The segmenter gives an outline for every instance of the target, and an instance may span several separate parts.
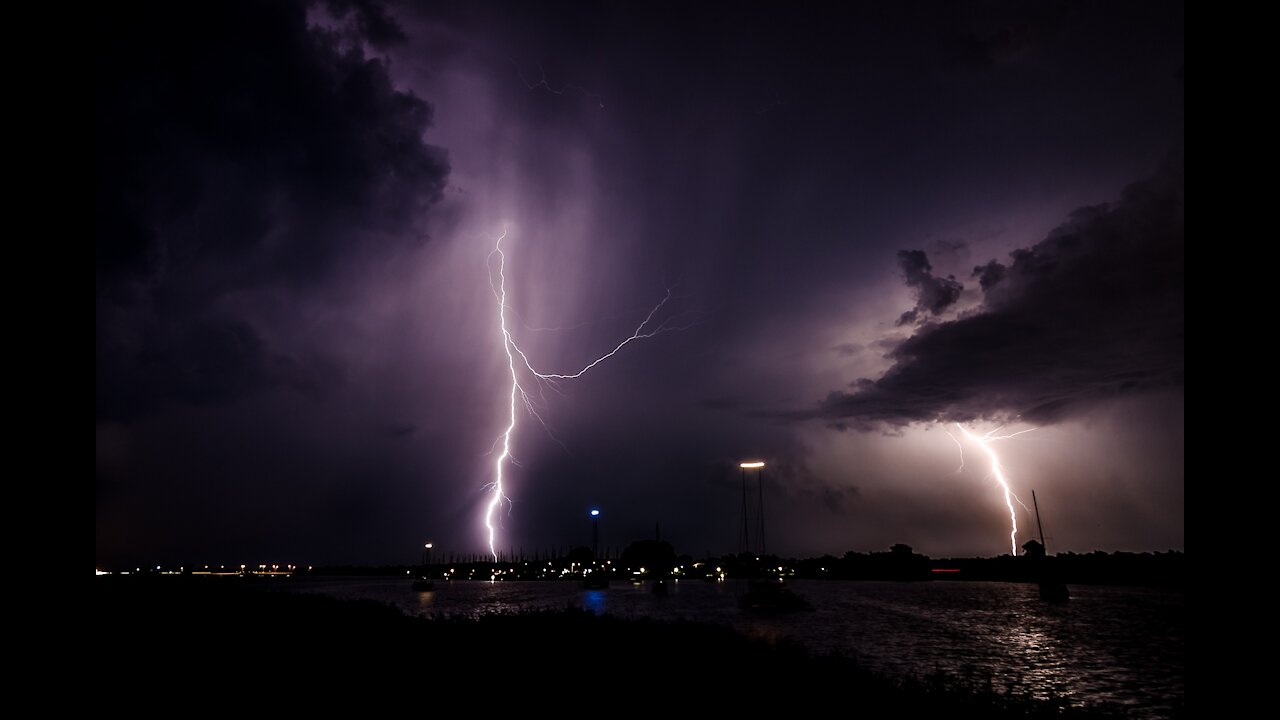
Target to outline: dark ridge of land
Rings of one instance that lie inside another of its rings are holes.
[[[1074,718],[1123,716],[1117,708],[1072,708],[1067,701],[1037,701],[999,687],[990,677],[932,674],[900,681],[879,675],[842,656],[813,656],[791,641],[748,638],[727,627],[688,621],[626,620],[571,608],[465,618],[412,618],[388,604],[263,589],[280,586],[202,578],[96,577],[93,594],[94,638],[89,646],[93,690],[96,697],[141,696],[155,701],[217,696],[240,703],[258,698],[287,699],[289,707],[333,710],[332,701],[356,698],[444,708],[466,706],[509,714],[541,708],[584,710],[631,707],[641,712],[656,704],[677,712],[697,707],[720,712],[845,712],[872,717]]]

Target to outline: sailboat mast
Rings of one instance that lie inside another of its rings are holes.
[[[763,468],[757,470],[758,490],[758,527],[757,532],[761,555],[767,554],[767,550],[765,542],[764,525],[763,496],[763,482],[762,478],[763,472]]]
[[[1045,542],[1042,525],[1038,508],[1038,503],[1036,502],[1035,491],[1032,491],[1033,503],[1035,510],[1042,549],[1045,548],[1047,555],[1047,547],[1045,546]]]

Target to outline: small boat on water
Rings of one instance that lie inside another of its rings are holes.
[[[1066,585],[1063,581],[1042,578],[1039,583],[1039,592],[1041,599],[1054,603],[1063,603],[1069,601],[1069,592]]]
[[[411,589],[416,592],[427,592],[435,590],[434,581],[421,575],[415,578],[412,584]]]
[[[806,610],[813,610],[812,606],[806,599],[787,588],[781,579],[775,580],[748,580],[748,591],[740,598],[740,605],[747,610],[767,612],[784,612]]]
[[[1038,578],[1039,594],[1041,599],[1053,603],[1063,603],[1069,601],[1069,591],[1066,585],[1049,564],[1042,526],[1038,509],[1038,505],[1033,489],[1032,494],[1040,539],[1040,556],[1033,561],[1039,563]]]

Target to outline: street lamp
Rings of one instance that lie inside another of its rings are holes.
[[[745,461],[740,463],[742,477],[743,507],[742,552],[750,552],[749,542],[747,496],[747,490],[745,473],[747,469],[757,469],[758,493],[757,535],[761,555],[765,554],[764,522],[763,511],[763,481],[762,476],[765,465],[764,461]]]
[[[422,557],[422,564],[424,567],[424,571],[428,563],[428,559],[430,554],[430,550],[434,547],[432,542],[427,542],[424,546]]]
[[[589,514],[592,519],[593,549],[593,560],[598,559],[598,519],[601,513],[600,509],[594,508],[589,511]]]

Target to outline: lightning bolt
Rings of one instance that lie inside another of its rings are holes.
[[[497,558],[495,542],[496,538],[496,530],[493,524],[493,515],[506,497],[503,488],[503,468],[507,460],[511,458],[510,445],[511,436],[516,426],[516,401],[517,393],[520,389],[512,347],[514,343],[506,324],[506,294],[503,256],[501,252],[501,241],[508,235],[505,229],[498,239],[494,251],[500,257],[499,274],[500,282],[495,291],[498,300],[500,327],[512,381],[509,405],[509,422],[503,433],[499,436],[502,444],[502,451],[495,463],[495,479],[491,485],[492,497],[488,504],[485,519],[491,553]]]
[[[673,296],[669,288],[666,294],[629,336],[620,342],[611,350],[575,372],[567,373],[544,373],[535,369],[525,352],[519,347],[508,326],[507,312],[510,308],[507,302],[505,260],[502,244],[508,233],[505,228],[488,257],[491,287],[498,305],[499,326],[511,380],[511,386],[508,401],[508,419],[506,427],[496,439],[490,452],[502,445],[494,465],[494,480],[484,487],[492,494],[484,512],[490,552],[497,560],[495,514],[504,501],[511,502],[504,490],[503,469],[508,463],[519,465],[511,453],[511,441],[517,426],[517,406],[522,405],[539,422],[552,438],[558,441],[537,409],[537,403],[522,383],[521,376],[526,371],[538,388],[538,398],[544,398],[543,388],[547,386],[557,391],[560,381],[576,379],[615,355],[631,342],[652,337],[665,332],[689,329],[694,322],[680,323],[689,313],[676,314],[651,327],[654,318]],[[493,263],[496,256],[496,283]]]
[[[600,94],[592,92],[581,86],[567,83],[557,90],[549,83],[545,69],[539,64],[539,69],[541,76],[538,82],[532,83],[527,79],[514,59],[509,58],[516,67],[517,74],[522,83],[531,91],[541,88],[552,94],[559,95],[565,95],[567,91],[573,90],[595,101],[599,109],[605,108],[603,98]]]
[[[981,436],[975,435],[958,423],[955,426],[968,438],[978,444],[990,458],[992,470],[989,477],[993,477],[1002,488],[1005,502],[1010,514],[1011,526],[1010,538],[1012,555],[1017,556],[1017,547],[1016,536],[1018,530],[1016,512],[1013,504],[1015,501],[1025,509],[1029,509],[1013,492],[1004,473],[1004,469],[997,454],[989,444],[996,441],[1005,440],[1033,431],[1034,428],[1005,435],[995,435],[1002,427],[997,428]],[[959,471],[963,469],[963,448],[961,445],[961,465]],[[947,433],[960,446],[959,440]]]
[[[965,466],[964,459],[963,446],[957,438],[945,429],[943,432],[954,441],[957,446],[960,454],[960,464],[953,474],[959,474],[963,471]]]

